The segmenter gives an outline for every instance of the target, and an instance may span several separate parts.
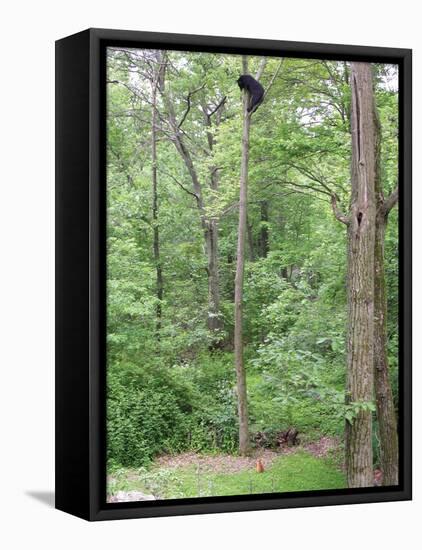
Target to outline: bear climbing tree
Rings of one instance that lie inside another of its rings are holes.
[[[252,113],[256,111],[256,110],[262,102],[264,97],[264,88],[256,79],[249,75],[241,75],[237,81],[238,85],[241,90],[246,89],[250,97],[249,102],[249,106],[247,109],[248,113]]]

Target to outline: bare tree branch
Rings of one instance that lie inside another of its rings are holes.
[[[291,167],[296,169],[298,171],[303,175],[314,181],[320,185],[324,189],[326,194],[331,197],[334,193],[332,189],[325,183],[323,176],[316,174],[309,169],[299,165],[293,163],[289,163]]]
[[[159,169],[160,172],[165,175],[169,177],[184,191],[195,198],[198,202],[198,198],[197,194],[196,194],[185,187],[176,177],[169,173],[161,169]]]
[[[255,80],[257,80],[259,81],[262,76],[263,73],[266,65],[267,63],[267,57],[263,57],[261,60],[260,64],[255,76]]]
[[[280,62],[279,66],[278,67],[272,77],[265,91],[264,92],[263,101],[264,101],[266,97],[276,78],[277,77],[284,62],[284,57]]]
[[[334,193],[331,196],[331,203],[334,215],[335,216],[337,220],[346,225],[350,224],[350,218],[344,215],[339,208],[337,202],[337,197]]]
[[[227,96],[224,96],[222,100],[219,103],[210,113],[206,113],[206,115],[209,119],[210,118],[223,106],[227,99]]]
[[[382,207],[385,215],[388,215],[392,208],[397,204],[399,195],[399,190],[397,186],[390,195],[385,200]]]
[[[123,81],[115,80],[107,80],[107,84],[115,84],[120,85],[126,88],[133,96],[150,105],[152,105],[152,104],[149,98],[138,90],[130,86],[124,82]]]
[[[178,128],[180,129],[186,118],[191,108],[191,96],[198,92],[205,87],[205,83],[198,88],[194,90],[189,92],[187,98],[186,97],[187,104],[187,108],[179,124],[178,123]]]

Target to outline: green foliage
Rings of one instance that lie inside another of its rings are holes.
[[[337,379],[344,377],[344,369],[342,365],[336,367],[335,363],[331,363],[331,369],[327,370],[327,361],[317,354],[306,350],[299,351],[286,348],[286,341],[282,339],[275,339],[259,348],[259,356],[252,362],[261,373],[260,382],[254,387],[254,393],[257,397],[256,410],[252,401],[252,411],[258,422],[258,427],[268,429],[279,429],[294,426],[301,432],[308,433],[333,435],[342,433],[344,422],[344,393],[336,388]]]
[[[158,220],[152,215],[151,104],[151,59],[114,50],[108,54],[107,180],[107,450],[110,469],[150,467],[156,455],[184,451],[235,453],[238,441],[236,384],[233,360],[234,279],[236,263],[239,183],[242,128],[241,97],[236,81],[242,69],[240,56],[170,51],[163,89],[158,92],[157,160]],[[362,410],[372,410],[373,404],[344,402],[346,351],[346,229],[334,219],[330,203],[331,193],[335,191],[340,207],[346,212],[350,198],[350,96],[347,64],[333,61],[285,59],[280,68],[278,59],[268,59],[261,79],[269,94],[252,119],[249,165],[247,259],[245,267],[243,331],[251,431],[297,428],[303,441],[325,434],[343,437],[345,419],[351,421]],[[376,94],[382,128],[382,177],[385,196],[395,187],[397,176],[397,92],[393,85],[396,68],[386,65],[376,66]],[[395,210],[390,213],[385,242],[386,286],[388,301],[388,351],[394,398],[398,404],[398,219]],[[218,220],[217,251],[221,317],[224,325],[218,336],[221,349],[212,348],[216,337],[208,330],[206,322],[209,309],[208,269],[203,220]],[[296,470],[285,456],[275,468],[282,491],[318,487],[342,486],[337,473],[312,481],[311,469],[321,467],[310,457],[295,454],[301,479],[287,480]],[[163,494],[188,495],[195,491],[181,470],[182,486],[177,487],[173,472],[138,470],[139,483],[145,488],[168,485]],[[171,102],[201,187],[202,210],[189,167],[176,148],[169,109]],[[158,228],[164,296],[159,304],[156,285],[157,265],[153,247],[153,231]],[[223,493],[243,491],[241,477],[229,476],[213,480]],[[261,58],[249,57],[251,75],[259,68]],[[223,108],[207,117],[203,112],[211,113],[225,97]],[[157,331],[157,305],[161,306],[160,327]]]
[[[157,454],[167,452],[177,452],[186,447],[186,414],[172,389],[165,386],[158,391],[156,387],[148,387],[140,389],[115,382],[108,385],[107,416],[108,434],[107,438],[108,458],[115,463],[125,465],[139,465],[147,464]]]
[[[348,403],[345,407],[344,417],[349,423],[353,423],[353,420],[359,416],[360,412],[373,412],[376,410],[376,406],[374,402],[355,401],[357,402],[352,402]]]
[[[148,464],[155,455],[166,453],[175,453],[189,448],[198,451],[212,451],[217,449],[229,452],[235,451],[237,444],[237,424],[236,399],[233,387],[233,369],[228,355],[215,353],[211,358],[204,355],[192,363],[185,361],[167,368],[154,364],[140,368],[135,365],[121,366],[109,370],[108,383],[107,415],[108,435],[108,457],[111,464],[137,467]]]

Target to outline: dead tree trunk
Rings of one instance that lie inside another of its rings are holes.
[[[375,208],[375,186],[377,155],[376,131],[371,64],[355,62],[351,64],[351,79],[352,105],[351,114],[352,136],[351,195],[350,216],[348,226],[348,343],[346,403],[359,403],[358,411],[352,420],[346,420],[345,437],[347,478],[349,487],[364,487],[373,485],[372,416],[371,412],[365,405],[373,401],[374,329],[374,258],[376,209]]]
[[[249,139],[251,118],[247,110],[249,99],[248,93],[245,89],[243,92],[243,118],[242,151],[240,178],[239,215],[238,229],[237,258],[235,281],[235,313],[234,344],[235,364],[237,380],[238,413],[239,419],[239,454],[246,455],[250,451],[248,417],[247,396],[246,377],[243,353],[243,289],[245,254],[245,245],[247,225],[247,198],[248,176],[249,148]],[[243,74],[247,74],[247,59],[245,55],[243,58]]]

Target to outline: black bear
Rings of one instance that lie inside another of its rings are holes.
[[[237,81],[238,85],[241,90],[245,89],[248,91],[250,98],[250,103],[247,111],[252,114],[258,107],[262,103],[264,95],[264,89],[261,84],[250,75],[241,75]]]

